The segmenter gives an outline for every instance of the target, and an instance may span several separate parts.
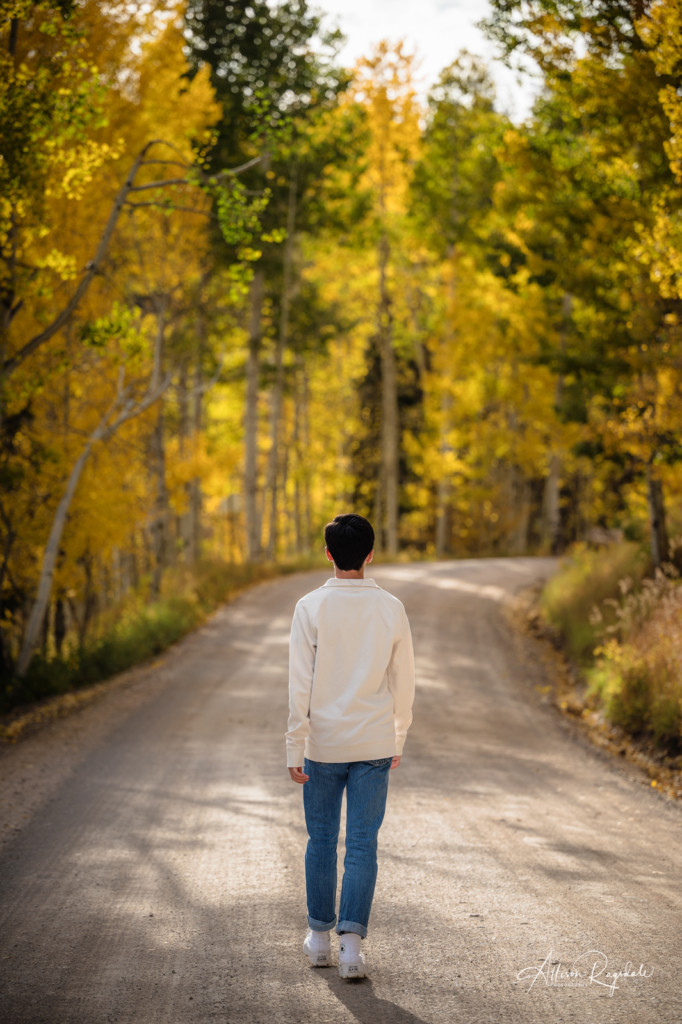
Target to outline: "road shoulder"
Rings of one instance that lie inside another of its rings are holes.
[[[542,620],[539,610],[539,599],[542,588],[542,583],[521,589],[505,607],[505,617],[512,630],[533,646],[542,663],[547,682],[546,686],[533,688],[538,701],[552,709],[575,739],[619,762],[633,779],[657,792],[665,799],[679,803],[682,799],[682,758],[658,754],[649,746],[634,739],[618,727],[608,722],[600,711],[590,706],[579,671],[570,661],[561,648],[558,638]]]

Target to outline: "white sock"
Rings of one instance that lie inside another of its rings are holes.
[[[340,935],[340,951],[346,952],[352,956],[357,956],[360,952],[362,939],[359,934],[350,932]]]

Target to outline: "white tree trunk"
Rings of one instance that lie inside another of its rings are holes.
[[[446,471],[442,470],[437,483],[435,535],[435,557],[442,557],[451,551],[451,544],[453,483],[451,478]],[[447,299],[445,349],[454,348],[456,337],[455,322],[457,298],[457,254],[454,244],[449,244],[447,252],[447,266],[449,270],[446,283]],[[440,449],[444,465],[448,465],[446,457],[453,449],[447,438],[452,419],[453,403],[452,393],[447,389],[441,396],[441,428]]]
[[[163,410],[160,404],[157,413],[157,417],[152,436],[152,472],[155,479],[155,495],[152,527],[153,549],[153,566],[150,590],[150,595],[152,602],[160,598],[163,573],[168,563],[169,532],[168,511],[168,492],[166,482],[166,463]]]
[[[37,591],[15,669],[16,674],[21,678],[25,675],[38,640],[42,624],[50,598],[55,567],[63,532],[69,509],[85,466],[94,445],[99,441],[110,438],[124,422],[140,414],[162,395],[171,380],[167,377],[154,388],[137,404],[127,400],[113,423],[108,422],[121,404],[123,396],[120,391],[113,405],[105,414],[87,441],[69,476],[64,494],[57,508],[44,554]]]
[[[439,558],[450,552],[451,542],[450,536],[451,530],[452,482],[450,476],[442,470],[437,483],[436,519],[435,528],[435,555]],[[447,391],[442,397],[441,407],[443,431],[440,441],[440,447],[441,453],[444,457],[451,451],[451,447],[447,440],[447,431],[450,421],[452,406],[452,395]]]
[[[380,347],[382,374],[382,428],[381,432],[382,472],[384,486],[385,512],[385,550],[390,557],[398,552],[398,490],[399,448],[399,420],[397,386],[397,371],[395,353],[393,346],[392,318],[387,281],[389,254],[388,238],[384,235],[380,242],[379,250],[380,294],[379,317]]]
[[[203,312],[199,312],[198,326],[198,344],[194,372],[194,387],[191,430],[194,440],[198,438],[203,427],[203,405],[204,387],[202,358],[205,345],[206,327]],[[201,479],[197,475],[190,483],[188,518],[188,540],[189,544],[188,557],[189,564],[194,564],[201,555],[201,532],[202,496]]]
[[[561,461],[558,451],[551,451],[548,474],[545,484],[543,499],[543,541],[552,554],[558,554],[562,547],[560,505]],[[568,332],[570,327],[573,307],[573,298],[567,291],[563,296],[561,309],[560,354],[565,355]],[[558,373],[555,389],[555,408],[560,409],[564,387],[563,373]]]
[[[553,453],[550,457],[548,474],[545,482],[543,499],[544,541],[546,546],[552,554],[557,554],[560,548],[561,534],[560,509],[560,488],[561,462],[557,453]]]
[[[281,444],[280,431],[282,415],[284,384],[284,356],[288,340],[295,229],[297,174],[294,167],[290,180],[287,219],[287,234],[283,257],[283,277],[279,331],[276,349],[276,374],[272,397],[271,428],[271,443],[265,492],[270,498],[270,509],[267,554],[268,560],[274,560],[277,554],[280,456]]]
[[[244,505],[248,560],[254,562],[259,561],[262,553],[261,542],[261,524],[258,503],[258,409],[259,387],[259,358],[262,326],[261,321],[264,292],[264,270],[257,266],[251,286],[251,305],[246,380],[246,398],[244,422],[245,435],[244,482]]]
[[[656,474],[650,461],[647,465],[646,477],[647,485],[647,498],[650,528],[650,547],[653,565],[656,569],[669,557],[669,542],[667,530],[666,515],[662,485],[660,478]]]

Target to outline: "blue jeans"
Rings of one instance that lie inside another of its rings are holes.
[[[313,930],[324,931],[333,928],[336,922],[337,850],[343,792],[347,795],[346,827],[346,847],[337,932],[353,932],[366,936],[377,872],[377,835],[384,817],[388,787],[389,771],[392,757],[377,760],[340,763],[325,763],[305,759],[304,771],[310,777],[303,787],[303,799],[306,825],[309,837],[305,857],[308,923]]]

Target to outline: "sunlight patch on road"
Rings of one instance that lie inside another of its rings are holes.
[[[444,678],[442,668],[422,655],[419,658],[419,671],[416,683],[418,689],[426,689],[451,692],[453,683],[452,676],[452,671],[456,669],[473,670],[480,670],[480,663],[473,659],[463,655],[453,654],[448,659],[448,676]]]
[[[501,587],[489,584],[477,584],[466,580],[454,578],[441,578],[437,577],[427,579],[428,584],[440,589],[457,591],[500,602],[506,601],[509,597],[508,592]]]
[[[442,678],[432,677],[427,677],[422,674],[416,681],[416,687],[421,690],[426,689],[440,691],[445,691],[451,689]]]
[[[382,568],[381,575],[392,581],[406,581],[412,583],[418,583],[444,590],[451,590],[469,594],[499,602],[507,600],[509,596],[506,590],[498,586],[490,584],[478,584],[460,578],[439,576],[428,570],[418,571],[406,568]]]

